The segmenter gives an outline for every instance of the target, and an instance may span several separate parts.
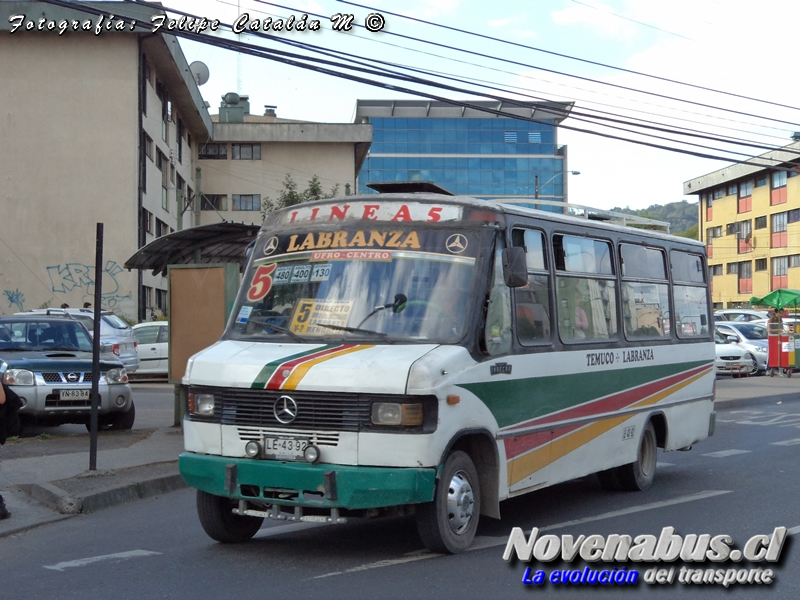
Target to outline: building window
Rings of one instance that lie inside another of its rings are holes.
[[[257,211],[261,209],[261,198],[260,194],[241,195],[237,194],[232,194],[232,210],[237,211]]]
[[[232,160],[261,160],[261,144],[232,144]]]
[[[788,223],[792,223],[800,221],[800,209],[792,209],[794,210],[789,210],[787,213],[787,219]]]
[[[517,132],[515,131],[505,131],[504,134],[504,142],[507,143],[516,143],[517,141]]]
[[[159,219],[156,219],[156,230],[155,234],[157,238],[167,234],[169,232],[169,228],[167,224]]]
[[[753,180],[749,180],[739,184],[739,198],[743,198],[752,195],[753,185]]]
[[[201,147],[198,155],[198,159],[213,160],[227,160],[227,144],[219,143],[208,143]]]
[[[184,126],[182,120],[178,119],[177,144],[177,152],[178,162],[181,163],[183,162],[183,146],[184,130]]]
[[[719,188],[713,191],[714,200],[715,200],[723,198],[725,195],[725,189],[723,188]]]
[[[728,263],[727,266],[727,274],[738,274],[739,267],[739,263]]]
[[[787,247],[788,243],[787,232],[787,215],[786,211],[781,213],[772,214],[772,225],[771,248]]]
[[[537,143],[537,144],[542,142],[542,137],[541,132],[528,132],[528,143]]]
[[[167,193],[169,178],[169,167],[167,158],[165,154],[159,150],[157,150],[156,163],[157,168],[161,171],[162,177],[162,204],[161,202],[163,210],[168,210],[168,204]]]
[[[143,144],[145,155],[152,161],[154,157],[153,152],[153,140],[148,134],[143,132]]]
[[[755,262],[755,271],[757,272],[762,271],[766,271],[767,269],[767,261],[766,257],[761,259],[756,259]]]
[[[738,204],[737,209],[738,213],[748,212],[752,210],[752,197],[753,181],[749,180],[740,184],[739,189]]]
[[[723,265],[719,264],[720,265],[710,265],[709,268],[711,277],[718,276],[722,276],[723,274]]]
[[[788,287],[788,257],[786,256],[780,257],[772,258],[772,290]]]
[[[167,315],[167,290],[157,289],[155,290],[156,298],[156,307],[162,314]]]
[[[143,298],[144,296],[145,307],[150,310],[154,309],[153,308],[153,288],[148,286],[142,286]]]
[[[706,202],[706,221],[713,221],[713,203],[712,194],[708,193],[709,194],[703,194],[701,198],[704,198]]]
[[[736,195],[738,192],[738,186],[735,184],[730,184],[727,189],[727,194],[730,195]]]
[[[763,229],[767,227],[767,218],[766,216],[762,216],[760,217],[756,217],[755,220],[755,229]]]
[[[752,224],[750,220],[738,222],[737,234],[738,242],[738,253],[743,253],[752,252],[753,248],[752,243]]]
[[[227,210],[227,195],[213,194],[203,194],[202,197],[201,210],[206,211],[223,211]]]
[[[143,219],[146,232],[153,235],[154,229],[154,217],[152,213],[145,209],[143,209]]]
[[[800,254],[793,254],[795,255],[790,255],[788,258],[788,266],[789,268],[800,267]]]
[[[755,187],[761,187],[767,184],[768,178],[768,176],[766,172],[764,172],[757,175],[755,183]]]
[[[739,293],[752,293],[752,265],[750,261],[739,262],[738,277],[738,289]]]
[[[778,171],[772,173],[772,188],[770,194],[770,204],[775,205],[782,204],[787,202],[787,171]]]

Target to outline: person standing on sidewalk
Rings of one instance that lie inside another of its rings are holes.
[[[19,424],[18,411],[22,404],[18,395],[5,384],[0,384],[0,445],[4,444],[7,438],[8,432],[13,432],[19,430]],[[9,518],[10,514],[1,495],[0,496],[0,520]]]

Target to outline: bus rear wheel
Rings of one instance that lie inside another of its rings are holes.
[[[423,544],[433,552],[454,554],[464,551],[470,547],[474,539],[478,524],[480,512],[480,492],[477,471],[470,457],[462,451],[455,451],[448,456],[435,491],[433,501],[418,506],[416,510],[416,519],[418,531]]]
[[[200,522],[207,535],[216,541],[223,543],[236,543],[250,540],[257,532],[263,523],[263,518],[237,515],[231,512],[238,502],[229,498],[214,495],[198,490],[197,495],[197,510]]]
[[[632,463],[618,467],[616,473],[621,489],[635,491],[643,491],[651,487],[655,475],[657,459],[657,442],[655,430],[652,424],[649,420],[641,434],[637,455],[637,460]]]

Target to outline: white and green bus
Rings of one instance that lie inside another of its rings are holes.
[[[699,242],[607,220],[611,213],[586,211],[582,217],[469,198],[427,193],[392,193],[325,200],[282,209],[267,216],[244,271],[243,282],[222,340],[190,358],[182,383],[189,398],[179,470],[188,484],[196,488],[199,519],[208,535],[219,542],[241,542],[255,535],[265,518],[340,523],[351,517],[414,513],[422,542],[432,551],[458,553],[471,545],[481,514],[498,519],[502,500],[596,472],[604,487],[644,490],[653,482],[658,449],[684,450],[713,433],[714,343],[704,246]]]

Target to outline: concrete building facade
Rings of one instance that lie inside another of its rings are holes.
[[[800,289],[800,182],[800,140],[782,148],[756,157],[756,163],[770,166],[733,165],[684,182],[684,195],[699,195],[699,234],[706,244],[712,289],[712,301],[715,309],[748,307],[751,296],[761,297],[778,288]]]
[[[196,224],[229,221],[261,222],[261,212],[254,205],[254,196],[271,196],[289,172],[302,187],[314,173],[324,182],[355,185],[355,173],[370,139],[370,126],[267,122],[214,123],[176,37],[151,32],[150,19],[160,10],[126,2],[85,2],[86,9],[35,2],[0,2],[0,115],[0,216],[0,314],[65,304],[75,307],[94,301],[96,223],[103,223],[102,306],[134,322],[164,315],[168,305],[166,278],[143,270],[126,271],[122,266],[139,248],[161,236]],[[198,191],[229,196],[228,210],[202,210]],[[198,159],[198,152],[214,143],[227,147],[228,161]],[[116,15],[109,31],[96,12]],[[257,145],[261,160],[249,160]]]

